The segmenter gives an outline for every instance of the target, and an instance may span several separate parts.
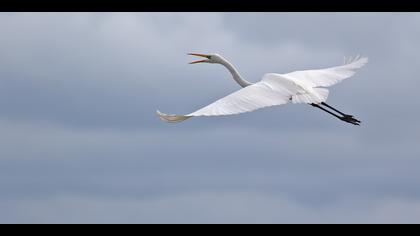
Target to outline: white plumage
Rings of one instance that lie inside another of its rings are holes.
[[[284,75],[287,77],[289,77],[296,81],[299,81],[304,84],[311,87],[329,87],[342,81],[343,80],[348,78],[352,76],[356,73],[356,69],[358,69],[362,67],[368,62],[368,58],[364,57],[360,58],[358,55],[356,58],[350,60],[343,65],[324,69],[311,70],[295,71]]]
[[[356,70],[367,63],[368,59],[364,57],[363,58],[357,57],[343,65],[324,69],[309,70],[297,71],[285,74],[281,74],[269,73],[264,75],[261,81],[254,84],[242,79],[237,69],[225,59],[219,55],[215,54],[211,55],[197,54],[191,54],[208,58],[207,60],[198,61],[193,63],[203,62],[223,64],[231,73],[233,77],[243,88],[196,111],[186,115],[170,115],[157,111],[158,114],[161,119],[168,122],[180,122],[192,117],[205,116],[217,116],[238,114],[248,112],[267,107],[287,104],[290,102],[297,103],[320,104],[326,101],[328,96],[329,92],[326,88],[354,75]]]

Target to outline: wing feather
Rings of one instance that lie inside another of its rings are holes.
[[[205,107],[187,115],[188,116],[210,116],[231,115],[254,111],[261,108],[278,105],[282,105],[287,103],[290,101],[290,97],[294,94],[293,89],[287,88],[280,82],[276,82],[262,79],[264,80],[241,89]]]
[[[191,117],[204,116],[216,116],[231,115],[254,111],[263,108],[273,106],[286,104],[290,101],[292,96],[297,93],[297,88],[293,82],[286,79],[268,76],[264,76],[264,78],[259,82],[241,89],[202,108],[196,111],[186,115],[168,115],[161,112],[157,112],[161,119],[170,122],[179,122],[187,119]]]
[[[343,65],[324,69],[309,70],[297,71],[286,74],[284,76],[298,82],[301,82],[308,86],[313,87],[328,87],[338,83],[352,76],[356,73],[356,70],[364,66],[368,61],[367,57],[357,57],[350,60]]]

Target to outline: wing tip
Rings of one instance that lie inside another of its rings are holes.
[[[353,58],[353,57],[348,58],[344,57],[344,65],[348,65],[352,64],[358,68],[359,68],[363,66],[369,62],[369,58],[366,56],[361,56],[359,53],[357,56]]]
[[[163,121],[170,123],[176,123],[184,121],[190,118],[191,118],[191,116],[179,115],[171,115],[163,113],[158,110],[156,112],[160,119]]]

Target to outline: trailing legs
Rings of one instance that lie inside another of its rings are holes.
[[[361,121],[358,120],[351,115],[345,114],[332,107],[327,104],[323,102],[321,104],[327,107],[340,114],[341,116],[338,115],[322,107],[318,104],[313,103],[311,104],[312,106],[320,109],[332,115],[341,120],[354,125],[360,125]]]

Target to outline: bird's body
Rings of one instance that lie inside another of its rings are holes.
[[[224,65],[232,75],[233,79],[243,88],[213,103],[187,115],[170,115],[157,111],[160,118],[165,121],[173,123],[183,121],[191,117],[206,116],[213,116],[230,115],[253,111],[262,108],[266,107],[286,104],[290,102],[295,103],[306,103],[324,110],[342,120],[357,125],[361,122],[351,116],[342,113],[326,104],[329,92],[326,88],[354,75],[356,69],[360,68],[368,62],[367,58],[356,58],[347,62],[343,65],[324,69],[297,71],[285,74],[268,73],[263,76],[262,80],[256,83],[251,83],[243,79],[235,67],[229,62],[218,54],[207,55],[201,54],[190,54],[197,56],[206,57],[207,60],[196,61],[192,63],[206,62],[209,63],[215,63]],[[334,114],[319,105],[324,105],[343,115],[341,116]]]

